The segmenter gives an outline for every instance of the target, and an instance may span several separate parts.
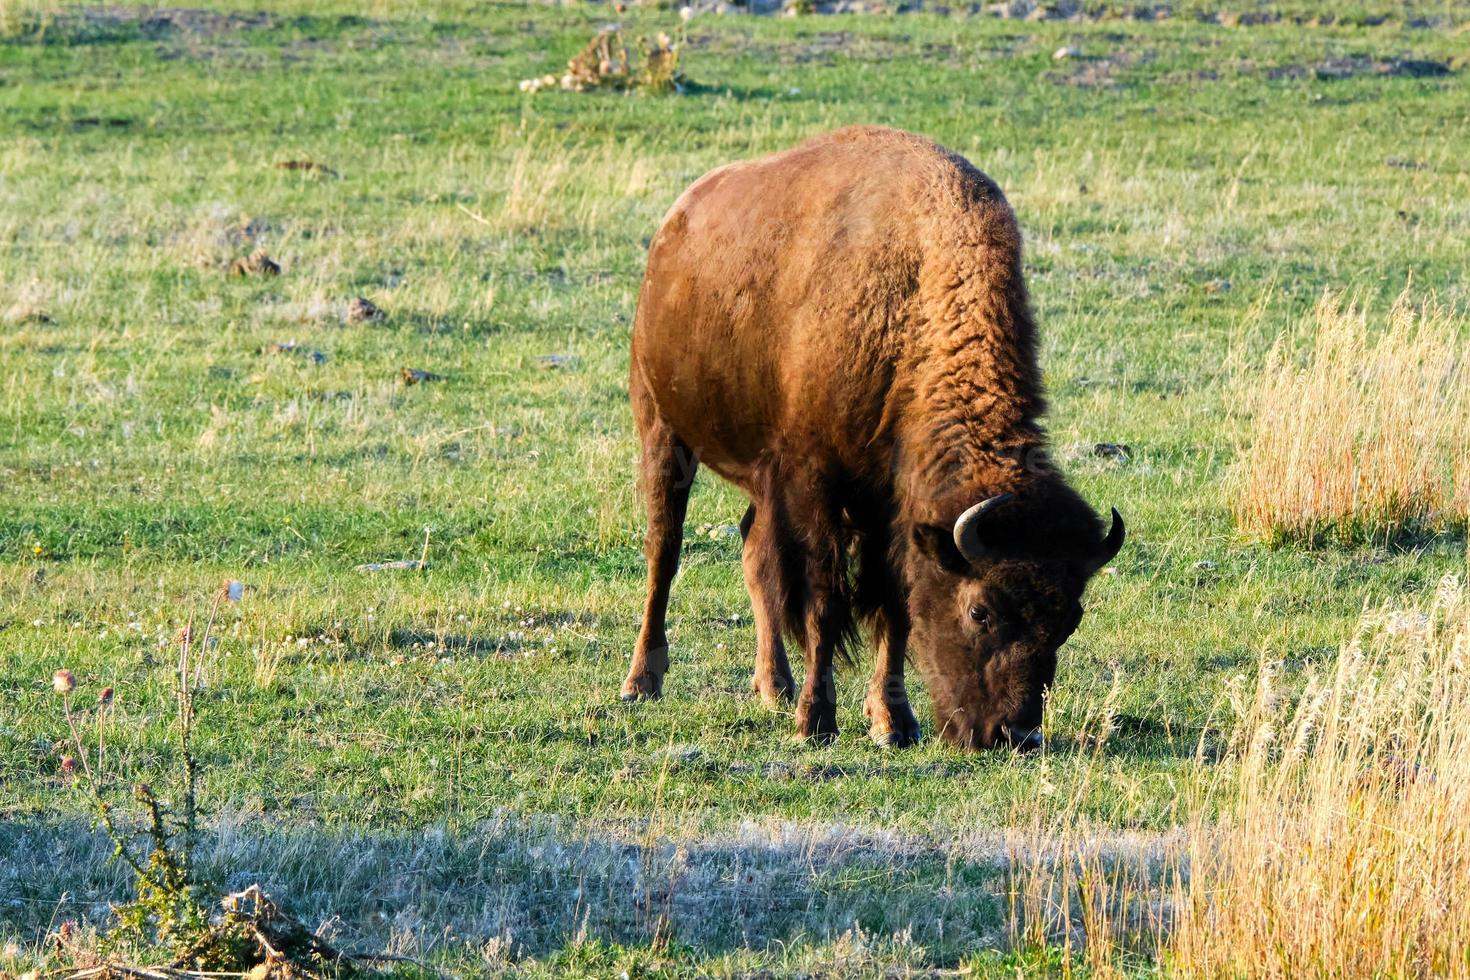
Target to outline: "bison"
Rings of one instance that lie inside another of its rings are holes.
[[[885,128],[854,127],[819,136],[786,152],[716,168],[689,187],[668,212],[650,245],[631,343],[630,400],[641,444],[640,484],[648,508],[646,609],[621,696],[626,700],[660,697],[669,662],[666,615],[694,470],[702,464],[741,489],[751,502],[742,523],[744,576],[753,606],[756,641],[753,689],[774,705],[794,697],[798,735],[825,741],[837,734],[834,664],[849,655],[860,622],[870,630],[877,661],[864,704],[872,738],[883,745],[908,746],[921,736],[904,687],[905,659],[912,656],[930,693],[939,737],[964,747],[1035,747],[1059,648],[1079,626],[1084,585],[1124,544],[1124,523],[1114,509],[1110,529],[1047,462],[1035,328],[1021,269],[1021,235],[999,187],[964,159],[921,137]],[[788,661],[786,635],[802,650],[806,677],[798,692]]]

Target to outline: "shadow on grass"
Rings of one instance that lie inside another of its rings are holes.
[[[1137,762],[1188,759],[1197,757],[1208,764],[1218,761],[1225,751],[1222,731],[1212,728],[1170,726],[1156,719],[1125,713],[1113,716],[1105,744],[1100,747],[1095,736],[1078,737],[1066,732],[1053,736],[1047,743],[1046,753],[1055,756],[1079,756],[1101,752],[1104,756]]]
[[[1462,517],[1424,521],[1416,519],[1394,521],[1375,516],[1366,518],[1327,522],[1306,530],[1276,530],[1266,538],[1265,544],[1272,549],[1303,548],[1312,551],[1361,551],[1368,563],[1401,556],[1418,556],[1426,552],[1439,552],[1454,555],[1464,551],[1470,538],[1470,524]]]
[[[389,647],[401,649],[434,648],[449,653],[459,653],[490,657],[495,656],[509,656],[529,650],[539,650],[542,645],[517,630],[498,635],[474,635],[437,632],[429,629],[395,628],[388,635],[387,643]]]
[[[723,837],[682,837],[675,823],[606,831],[567,831],[553,818],[530,820],[509,817],[455,830],[371,831],[313,826],[283,827],[265,817],[236,814],[205,834],[195,864],[209,891],[236,891],[255,883],[310,926],[326,921],[339,948],[393,951],[427,957],[493,947],[505,955],[542,957],[587,940],[640,945],[670,939],[703,955],[836,940],[853,931],[886,937],[902,933],[930,964],[941,965],[995,944],[1001,936],[1006,848],[999,836],[963,846],[830,824],[750,824]],[[0,933],[37,943],[67,918],[105,924],[110,903],[129,897],[126,869],[110,861],[110,844],[80,819],[50,815],[0,820],[0,852],[14,857],[0,865]]]

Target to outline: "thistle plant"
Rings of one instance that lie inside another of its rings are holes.
[[[179,756],[177,805],[170,804],[147,783],[133,785],[130,796],[141,812],[141,830],[135,830],[119,815],[124,794],[120,778],[108,770],[107,736],[114,719],[115,689],[102,687],[93,706],[83,709],[77,704],[78,680],[70,669],[56,670],[52,679],[70,735],[71,753],[61,759],[62,770],[88,798],[99,826],[113,844],[113,855],[133,872],[135,899],[114,908],[118,924],[102,940],[104,955],[143,949],[165,949],[174,965],[205,969],[237,961],[245,937],[213,924],[195,876],[193,858],[197,843],[199,767],[192,748],[195,722],[194,696],[202,678],[201,650],[207,650],[222,600],[235,600],[231,582],[215,594],[201,638],[196,644],[193,620],[180,632],[175,691]]]

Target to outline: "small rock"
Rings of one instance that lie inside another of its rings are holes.
[[[1130,458],[1132,454],[1132,448],[1126,444],[1103,442],[1093,445],[1092,454],[1097,457],[1124,461]]]
[[[804,779],[811,781],[823,782],[843,778],[848,775],[847,771],[838,766],[822,764],[823,765],[811,765],[803,767],[801,774]]]
[[[332,177],[340,176],[336,171],[325,165],[314,161],[306,160],[286,160],[278,162],[274,165],[276,169],[280,170],[313,172]]]
[[[680,744],[667,746],[656,751],[652,754],[654,759],[667,761],[676,764],[687,764],[698,760],[704,754],[698,746]]]
[[[360,296],[352,299],[347,306],[346,321],[352,324],[368,322],[380,322],[386,319],[384,311],[365,298]]]
[[[1074,46],[1064,46],[1056,50],[1052,56],[1054,61],[1063,61],[1072,58],[1080,57],[1081,53],[1080,49]]]
[[[406,367],[402,367],[400,374],[401,383],[405,385],[412,385],[443,380],[442,376],[432,372]]]
[[[1209,280],[1204,286],[1204,291],[1208,294],[1216,294],[1226,292],[1232,288],[1232,284],[1229,280],[1221,278]]]
[[[710,528],[708,535],[713,541],[722,538],[738,537],[740,533],[740,528],[736,525],[716,525]]]
[[[25,304],[17,303],[6,312],[3,319],[7,323],[17,325],[48,325],[54,322],[53,318],[45,311]]]
[[[248,256],[235,259],[229,267],[229,274],[234,277],[243,277],[256,275],[277,276],[281,271],[280,265],[275,261],[262,249],[257,249]]]
[[[1195,563],[1193,567],[1198,571],[1214,571],[1217,567],[1217,563],[1206,560],[1202,560]]]
[[[578,360],[572,355],[556,353],[551,353],[538,356],[537,363],[544,368],[568,368],[574,366]]]
[[[328,359],[327,355],[317,350],[310,350],[300,345],[295,340],[273,343],[261,351],[264,353],[297,353],[304,356],[313,363],[318,365],[326,363]]]

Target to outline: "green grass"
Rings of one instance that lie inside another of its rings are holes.
[[[173,761],[167,642],[227,577],[247,584],[209,657],[199,739],[208,799],[226,825],[210,843],[213,880],[258,871],[304,916],[340,915],[351,946],[396,945],[466,970],[515,958],[528,972],[923,967],[961,963],[1010,972],[995,863],[1010,819],[1082,791],[1081,813],[1120,838],[1168,829],[1195,748],[1227,683],[1268,655],[1292,668],[1333,654],[1365,602],[1418,592],[1465,564],[1464,538],[1430,538],[1392,549],[1274,549],[1238,537],[1229,516],[1230,470],[1244,430],[1234,386],[1326,288],[1348,288],[1384,304],[1408,282],[1462,308],[1470,298],[1470,74],[1463,31],[1405,25],[1229,28],[1185,18],[1037,24],[973,17],[695,18],[681,64],[698,89],[683,96],[516,92],[519,79],[557,71],[612,14],[606,7],[386,3],[304,4],[140,22],[123,8],[63,8],[45,28],[0,39],[0,934],[30,945],[62,918],[93,914],[120,887],[58,767],[64,727],[48,679],[59,666],[119,692],[115,757],[127,778],[164,781]],[[615,699],[640,616],[643,571],[625,352],[646,243],[676,193],[706,169],[854,121],[918,130],[962,152],[1005,187],[1023,226],[1059,457],[1088,499],[1127,516],[1130,545],[1089,591],[1087,620],[1064,652],[1049,724],[1059,749],[1044,758],[962,755],[933,744],[888,754],[865,742],[859,672],[843,682],[839,744],[818,750],[793,743],[791,717],[762,709],[747,693],[754,637],[734,539],[693,532],[739,519],[739,495],[705,478],[696,492],[671,616],[674,664],[663,703],[626,707]],[[683,847],[694,869],[673,911],[673,947],[650,947],[652,913],[624,859],[667,866]],[[1133,719],[1098,761],[1070,745],[1107,702]],[[260,246],[282,264],[279,278],[229,279],[225,266]],[[355,572],[360,562],[419,557],[429,527],[429,572]],[[1444,62],[1452,74],[1417,78],[1370,68],[1395,58]],[[634,35],[675,27],[674,13],[636,9],[621,18]],[[346,325],[340,313],[359,294],[387,310],[387,322]],[[1465,4],[1430,4],[1438,24],[1470,23]],[[743,860],[773,878],[744,891],[731,885]],[[286,159],[318,160],[341,176],[273,168]],[[443,381],[400,387],[402,366],[436,371]],[[1102,440],[1133,447],[1123,463],[1090,455]],[[292,338],[327,361],[261,349]],[[1344,78],[1318,77],[1327,63],[1370,66]],[[553,844],[585,859],[537,857]]]

